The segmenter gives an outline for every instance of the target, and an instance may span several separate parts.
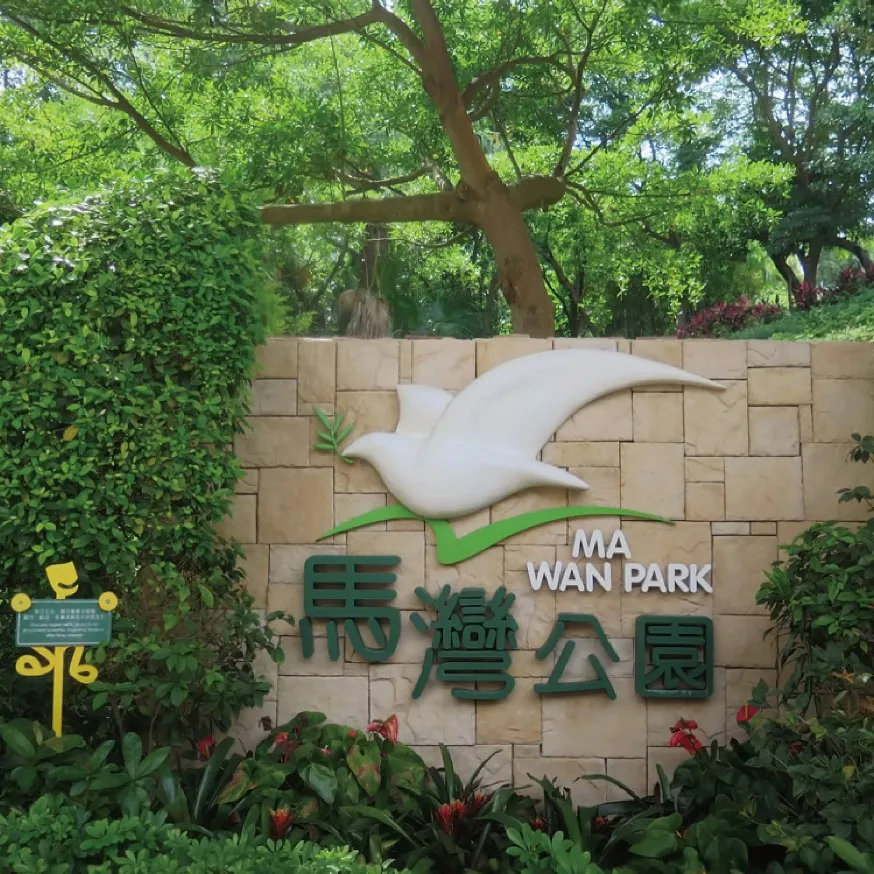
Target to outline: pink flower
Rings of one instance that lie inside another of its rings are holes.
[[[748,704],[744,704],[738,711],[736,715],[736,720],[738,724],[744,725],[750,722],[760,711],[760,709]]]
[[[669,746],[673,748],[680,747],[686,750],[690,755],[694,755],[704,747],[701,742],[692,732],[675,731],[670,739]]]
[[[206,761],[211,758],[213,752],[216,745],[216,740],[214,736],[210,735],[201,739],[196,742],[196,747],[198,752],[198,756],[201,761]]]
[[[392,714],[387,720],[376,720],[368,724],[366,731],[370,733],[375,733],[392,742],[397,742],[399,735],[399,723],[396,715]]]

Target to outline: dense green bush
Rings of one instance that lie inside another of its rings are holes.
[[[245,836],[193,837],[168,824],[164,815],[147,814],[111,820],[91,818],[87,811],[69,804],[59,797],[46,796],[35,803],[29,811],[0,816],[0,874],[171,874],[353,874],[390,874],[389,866],[367,865],[356,860],[355,853],[344,848],[323,849],[310,844]]]
[[[206,176],[167,174],[145,181],[120,183],[74,205],[46,206],[0,229],[0,416],[0,598],[22,590],[32,596],[51,596],[42,568],[51,563],[73,561],[80,575],[80,597],[113,589],[121,600],[112,643],[94,654],[102,672],[93,699],[97,725],[141,732],[149,745],[203,733],[211,721],[225,727],[238,710],[257,703],[268,687],[255,678],[250,665],[260,649],[279,655],[251,608],[234,565],[239,548],[217,539],[212,526],[226,514],[239,470],[231,445],[246,412],[246,389],[261,331],[258,300],[264,283],[258,214],[243,198]],[[27,713],[45,719],[45,680],[23,680],[13,673],[11,614],[5,603],[0,611],[0,653],[6,694],[0,700],[0,716]]]

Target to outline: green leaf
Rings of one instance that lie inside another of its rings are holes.
[[[316,407],[314,408],[314,412],[317,417],[327,429],[331,432],[333,431],[331,420],[328,417],[321,409]]]
[[[351,747],[346,757],[350,770],[361,787],[372,798],[379,790],[381,783],[381,755],[379,747],[373,740],[358,739]]]
[[[148,776],[162,766],[169,758],[171,751],[168,747],[154,750],[144,758],[138,769],[138,777]]]
[[[338,787],[336,775],[332,769],[326,765],[316,762],[312,762],[304,767],[301,773],[301,777],[308,786],[324,801],[328,804],[334,804]]]
[[[143,750],[141,738],[137,735],[133,733],[129,733],[124,736],[122,743],[122,753],[124,765],[127,772],[132,778],[136,778],[138,773],[138,769],[141,763]]]
[[[874,874],[874,859],[862,853],[846,840],[837,836],[831,836],[825,839],[827,843],[834,853],[843,861],[850,865],[855,871],[862,872],[862,874]]]
[[[354,428],[354,423],[350,423],[343,428],[336,436],[335,439],[338,444],[342,443],[346,438],[351,433]]]
[[[657,859],[665,857],[679,848],[679,841],[675,834],[669,831],[649,828],[642,839],[631,846],[628,851],[639,856]]]
[[[22,758],[33,761],[36,757],[36,749],[29,739],[18,729],[10,725],[0,725],[0,735],[11,751]]]
[[[372,819],[385,825],[397,833],[412,845],[415,846],[417,842],[387,811],[378,808],[367,806],[350,806],[341,808],[341,812],[360,815]]]

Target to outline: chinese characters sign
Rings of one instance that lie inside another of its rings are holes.
[[[33,600],[29,610],[17,614],[16,645],[20,647],[51,646],[92,646],[108,642],[111,638],[112,614],[100,608],[97,600]]]
[[[516,683],[511,673],[512,653],[517,647],[518,625],[511,612],[516,598],[502,586],[492,593],[471,586],[455,592],[448,585],[435,594],[418,587],[415,592],[423,608],[409,617],[415,631],[430,638],[412,698],[421,697],[431,679],[450,685],[452,696],[465,700],[501,700],[511,693]],[[367,662],[381,663],[393,657],[401,636],[401,612],[391,603],[396,599],[394,567],[401,561],[397,556],[314,556],[306,561],[304,577],[304,616],[300,622],[303,657],[312,658],[315,645],[313,620],[326,620],[326,643],[330,660],[340,660],[340,625],[353,652]],[[713,691],[713,627],[708,617],[640,616],[636,624],[635,651],[636,692],[644,698],[707,698]],[[587,678],[566,677],[567,667],[577,643],[570,632],[591,629],[609,664],[621,660],[595,615],[560,611],[545,642],[534,654],[540,662],[556,655],[547,679],[534,685],[537,694],[603,693],[613,701],[617,695],[602,659],[589,653]]]

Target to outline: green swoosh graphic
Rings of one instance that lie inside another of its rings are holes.
[[[516,534],[547,523],[575,518],[601,516],[618,516],[674,525],[671,520],[654,514],[620,508],[587,506],[548,508],[523,513],[482,527],[458,538],[447,521],[426,519],[414,513],[401,505],[393,505],[366,512],[331,529],[317,539],[320,540],[376,523],[404,519],[414,519],[426,522],[435,533],[438,563],[452,565],[466,560]]]

